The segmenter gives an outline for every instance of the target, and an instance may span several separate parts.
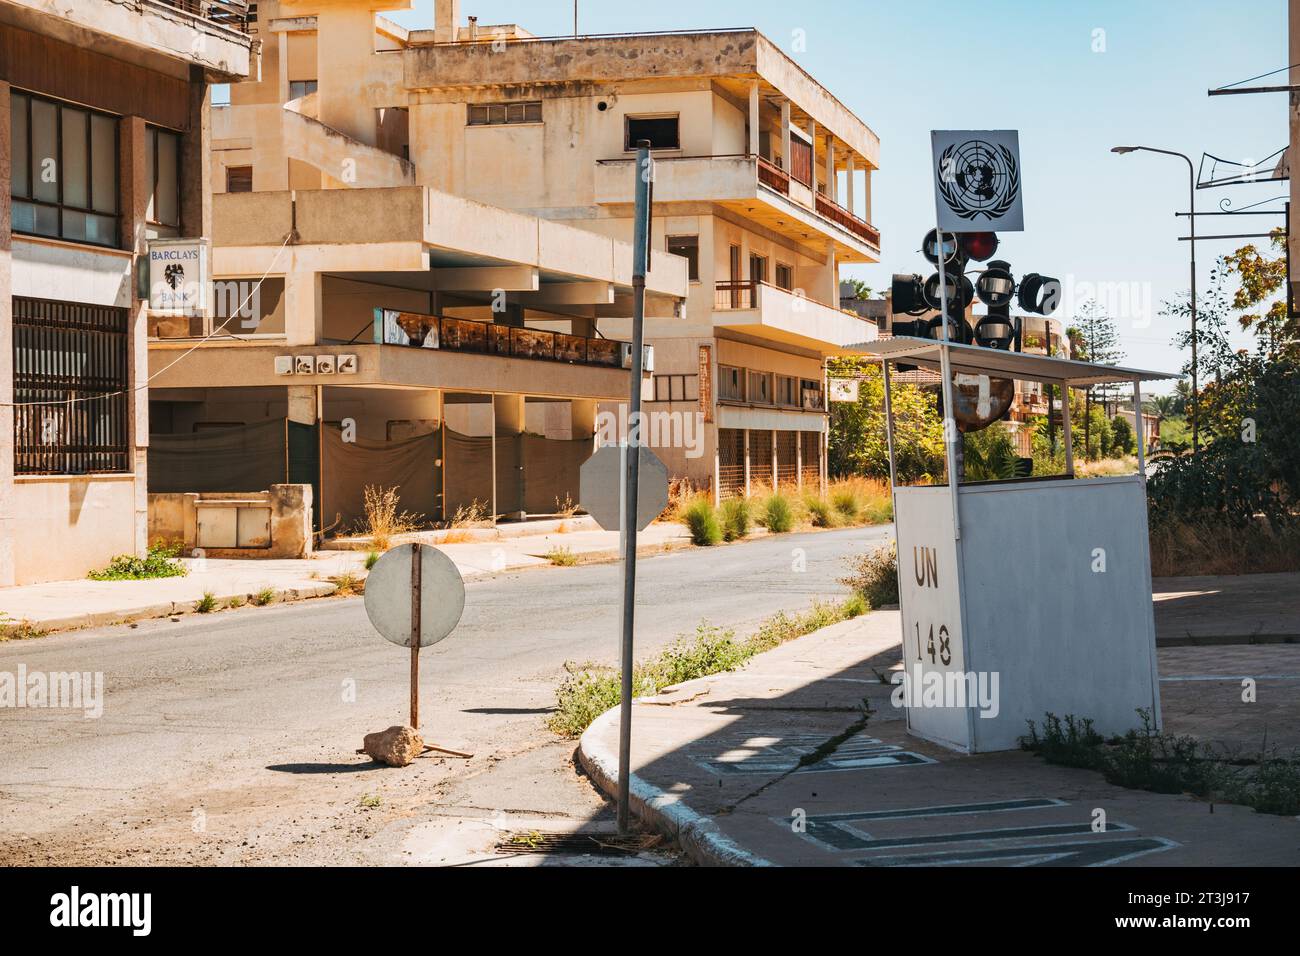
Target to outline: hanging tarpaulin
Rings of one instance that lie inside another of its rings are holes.
[[[985,231],[1023,231],[1022,183],[1017,130],[937,130],[932,132],[932,158],[938,226],[942,230],[962,233]]]
[[[221,493],[261,491],[286,480],[286,424],[283,418],[258,423],[205,429],[192,433],[151,435],[148,457],[148,489],[150,493]]]

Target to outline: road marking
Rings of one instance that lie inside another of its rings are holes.
[[[702,768],[719,775],[775,774],[865,770],[938,763],[934,759],[873,738],[861,735],[851,738],[818,762],[807,766],[800,766],[800,760],[813,753],[826,741],[818,735],[800,734],[783,737],[770,736],[756,739],[751,736],[719,753],[689,755],[691,760]]]
[[[1176,848],[1180,844],[1161,838],[1137,838],[1125,840],[1101,841],[1078,841],[1066,843],[906,856],[877,857],[851,861],[853,865],[869,867],[947,866],[986,863],[1005,863],[1018,860],[1017,866],[1106,866],[1152,853]]]

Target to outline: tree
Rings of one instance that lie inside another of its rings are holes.
[[[1136,449],[1136,445],[1134,429],[1122,415],[1117,415],[1111,420],[1112,440],[1112,451],[1119,455],[1126,455],[1133,454]]]
[[[1239,277],[1239,283],[1232,300],[1232,308],[1242,313],[1237,319],[1243,330],[1254,330],[1271,354],[1300,350],[1300,319],[1288,316],[1285,297],[1273,299],[1274,294],[1284,289],[1287,271],[1286,234],[1282,228],[1271,231],[1269,242],[1278,255],[1271,257],[1257,249],[1254,244],[1245,245],[1223,259],[1224,272]],[[1256,306],[1267,306],[1261,310]]]
[[[1098,364],[1116,365],[1123,357],[1125,352],[1119,347],[1119,337],[1113,318],[1108,314],[1093,300],[1087,300],[1080,307],[1076,316],[1076,326],[1071,330],[1076,334],[1071,340],[1072,357]],[[1090,458],[1093,448],[1102,446],[1099,440],[1095,445],[1092,439],[1093,417],[1091,412],[1094,387],[1090,386],[1085,390],[1084,419],[1085,430],[1084,443]],[[1113,386],[1099,386],[1098,391],[1103,402],[1113,394]]]
[[[889,471],[884,409],[883,374],[878,364],[862,359],[848,357],[829,360],[828,367],[831,377],[855,377],[859,379],[859,399],[855,403],[839,402],[831,404],[828,467],[833,475],[855,474],[887,479]],[[916,481],[926,476],[940,474],[944,466],[943,426],[937,405],[932,395],[915,385],[892,382],[891,401],[895,424],[895,457],[899,481]]]

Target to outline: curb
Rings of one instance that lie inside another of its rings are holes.
[[[634,774],[630,774],[629,786],[631,811],[650,826],[675,840],[692,860],[701,866],[742,866],[769,867],[775,864],[746,850],[724,834],[712,819],[688,807],[679,796],[661,790]],[[580,737],[577,753],[579,762],[601,789],[615,799],[618,791],[618,755],[605,750],[598,741],[599,731],[609,724],[618,724],[619,708],[613,708],[597,718]]]
[[[43,631],[45,635],[62,632],[109,626],[145,620],[198,613],[193,607],[202,597],[193,600],[165,602],[57,618],[36,619],[28,618],[13,618],[12,623],[30,625]],[[338,587],[330,582],[304,587],[274,588],[275,597],[271,604],[288,603],[332,595]],[[218,604],[225,604],[232,599],[241,598],[250,606],[251,592],[234,592],[213,595]],[[214,610],[226,610],[222,607]]]

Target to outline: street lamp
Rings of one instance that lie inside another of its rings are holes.
[[[1190,233],[1189,242],[1191,260],[1190,265],[1190,310],[1191,332],[1192,392],[1191,390],[1193,454],[1199,453],[1198,409],[1197,312],[1195,243],[1195,205],[1196,179],[1195,168],[1190,158],[1183,153],[1146,146],[1115,146],[1110,152],[1122,155],[1137,151],[1144,151],[1182,158],[1187,164],[1189,171],[1189,195],[1190,199],[1189,214]],[[1141,409],[1135,409],[1136,420],[1141,421]]]

